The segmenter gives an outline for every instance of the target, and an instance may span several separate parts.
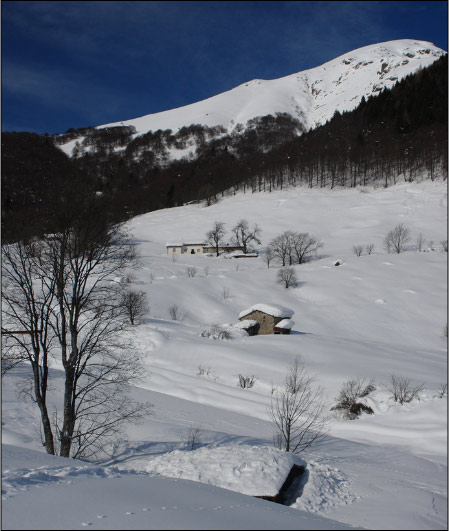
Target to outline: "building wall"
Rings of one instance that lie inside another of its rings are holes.
[[[181,247],[177,247],[169,246],[167,248],[167,254],[180,254],[182,253],[182,249]]]
[[[203,246],[199,244],[191,244],[193,245],[186,244],[183,248],[183,254],[191,254],[192,249],[194,250],[195,254],[202,254],[203,252]]]
[[[250,319],[255,320],[259,323],[259,328],[258,335],[267,334],[273,334],[275,325],[284,319],[281,317],[274,317],[267,314],[258,310],[256,310],[244,316],[240,320],[246,319]]]

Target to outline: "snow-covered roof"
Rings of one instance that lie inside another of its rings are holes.
[[[194,480],[249,495],[259,496],[266,495],[273,496],[277,494],[285,481],[294,463],[307,464],[290,453],[269,447],[261,446],[229,445],[214,447],[205,447],[189,452],[178,450],[162,455],[150,460],[145,468],[147,472],[160,474],[164,476]]]
[[[242,311],[239,315],[239,319],[255,311],[260,311],[269,315],[276,317],[290,318],[294,313],[294,311],[290,309],[280,305],[264,304],[256,304],[246,310]]]
[[[240,321],[234,325],[237,328],[245,329],[250,327],[255,326],[259,323],[255,320],[247,319],[249,320],[244,320]]]
[[[166,247],[179,247],[186,246],[199,245],[203,246],[206,244],[203,242],[183,242],[179,241],[177,242],[168,242],[166,243]]]
[[[276,328],[286,329],[290,329],[294,326],[295,322],[289,319],[285,319],[276,324]]]

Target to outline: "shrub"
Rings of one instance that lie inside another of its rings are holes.
[[[373,379],[370,379],[367,384],[364,378],[347,380],[343,385],[337,398],[337,404],[331,409],[343,412],[345,419],[353,420],[359,417],[362,412],[373,414],[374,412],[371,407],[358,401],[361,398],[365,397],[376,389],[375,383]]]
[[[192,278],[196,276],[197,270],[195,267],[188,267],[187,272],[187,276],[190,278]]]
[[[190,450],[194,450],[198,446],[201,444],[201,438],[203,434],[203,430],[202,430],[201,426],[192,424],[186,433],[185,431],[181,436],[182,441],[186,447]]]
[[[373,243],[369,243],[371,244],[366,245],[366,252],[369,256],[370,255],[373,253],[375,247]]]
[[[405,377],[399,376],[392,374],[390,378],[390,383],[386,387],[390,393],[395,402],[399,402],[401,405],[405,403],[409,403],[415,399],[419,399],[419,396],[423,389],[424,384],[416,385],[412,385],[411,380]]]
[[[362,255],[363,251],[363,246],[361,245],[356,245],[354,246],[353,247],[353,251],[356,256],[360,257]]]
[[[240,374],[239,373],[238,382],[238,386],[242,388],[251,388],[255,385],[256,379],[254,375],[250,376],[244,376]]]
[[[217,324],[212,324],[209,330],[205,330],[201,333],[201,337],[205,337],[214,339],[223,340],[228,340],[232,339],[232,335],[229,329],[224,327]]]
[[[402,223],[397,225],[394,229],[388,232],[384,240],[384,247],[388,253],[395,253],[399,254],[405,250],[405,245],[411,238],[409,229]]]
[[[447,392],[448,384],[446,383],[444,383],[440,385],[438,392],[438,397],[440,398],[444,398],[446,395],[447,397]]]
[[[169,309],[169,314],[172,320],[179,321],[183,321],[185,317],[185,314],[183,314],[178,306],[179,305],[173,304]]]

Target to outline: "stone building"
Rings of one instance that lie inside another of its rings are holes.
[[[287,320],[289,321],[288,323],[284,322],[276,333],[289,333],[294,323],[290,319],[294,312],[290,309],[279,305],[257,304],[250,308],[241,312],[239,315],[239,320],[242,321],[251,320],[256,321],[259,325],[258,334],[271,334],[275,333],[275,327],[280,323]]]

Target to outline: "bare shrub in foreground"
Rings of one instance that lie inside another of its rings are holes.
[[[277,389],[272,396],[270,405],[268,409],[268,414],[275,428],[275,439],[279,448],[292,453],[299,453],[317,442],[326,435],[329,418],[326,414],[327,407],[323,388],[314,385],[316,380],[308,374],[300,357],[297,357],[289,366],[284,385],[281,389]]]

